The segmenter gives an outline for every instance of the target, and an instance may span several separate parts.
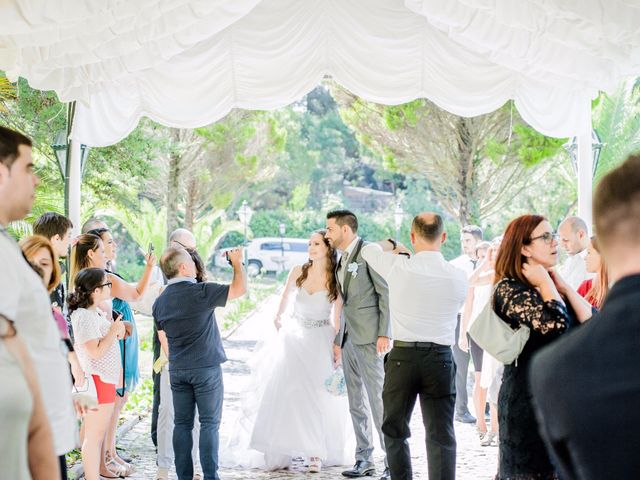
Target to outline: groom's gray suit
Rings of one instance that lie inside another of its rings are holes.
[[[351,416],[356,436],[356,460],[373,461],[373,438],[369,410],[380,439],[380,443],[384,450],[384,438],[381,428],[383,416],[382,391],[384,378],[383,359],[377,355],[377,339],[381,336],[391,338],[389,311],[388,290],[386,282],[380,275],[370,268],[360,254],[361,249],[365,242],[358,238],[358,242],[346,261],[341,258],[336,271],[336,275],[344,303],[341,319],[341,327],[334,343],[342,348],[342,359]],[[369,409],[365,402],[365,398],[369,398]]]

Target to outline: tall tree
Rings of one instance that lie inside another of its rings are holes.
[[[443,110],[428,100],[417,100],[403,105],[390,107],[366,102],[334,83],[332,91],[340,106],[344,121],[356,130],[362,142],[383,156],[388,169],[423,177],[428,180],[435,199],[442,208],[462,224],[477,223],[501,210],[530,183],[541,160],[557,154],[561,148],[562,140],[548,138],[536,132],[524,123],[510,103],[492,113],[471,118],[457,116]]]

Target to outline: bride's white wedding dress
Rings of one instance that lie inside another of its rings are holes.
[[[333,372],[333,341],[335,333],[331,320],[332,305],[325,290],[310,294],[303,288],[296,288],[293,313],[285,318],[277,335],[255,354],[252,362],[252,377],[248,390],[244,393],[242,410],[234,425],[233,434],[220,453],[220,464],[227,467],[263,468],[272,470],[289,466],[293,457],[320,457],[324,466],[349,464],[354,450],[353,434],[346,397],[332,396],[325,387],[325,381]]]

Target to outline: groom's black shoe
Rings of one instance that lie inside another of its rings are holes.
[[[375,468],[374,463],[362,460],[357,460],[354,466],[351,470],[342,471],[342,475],[346,477],[355,478],[367,476],[373,476],[375,473]]]
[[[390,471],[388,467],[386,467],[382,475],[379,480],[391,480],[391,476]]]

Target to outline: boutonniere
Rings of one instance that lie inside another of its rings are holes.
[[[353,262],[349,264],[348,263],[347,271],[352,274],[352,278],[354,278],[357,276],[358,272],[359,265],[357,262]]]

